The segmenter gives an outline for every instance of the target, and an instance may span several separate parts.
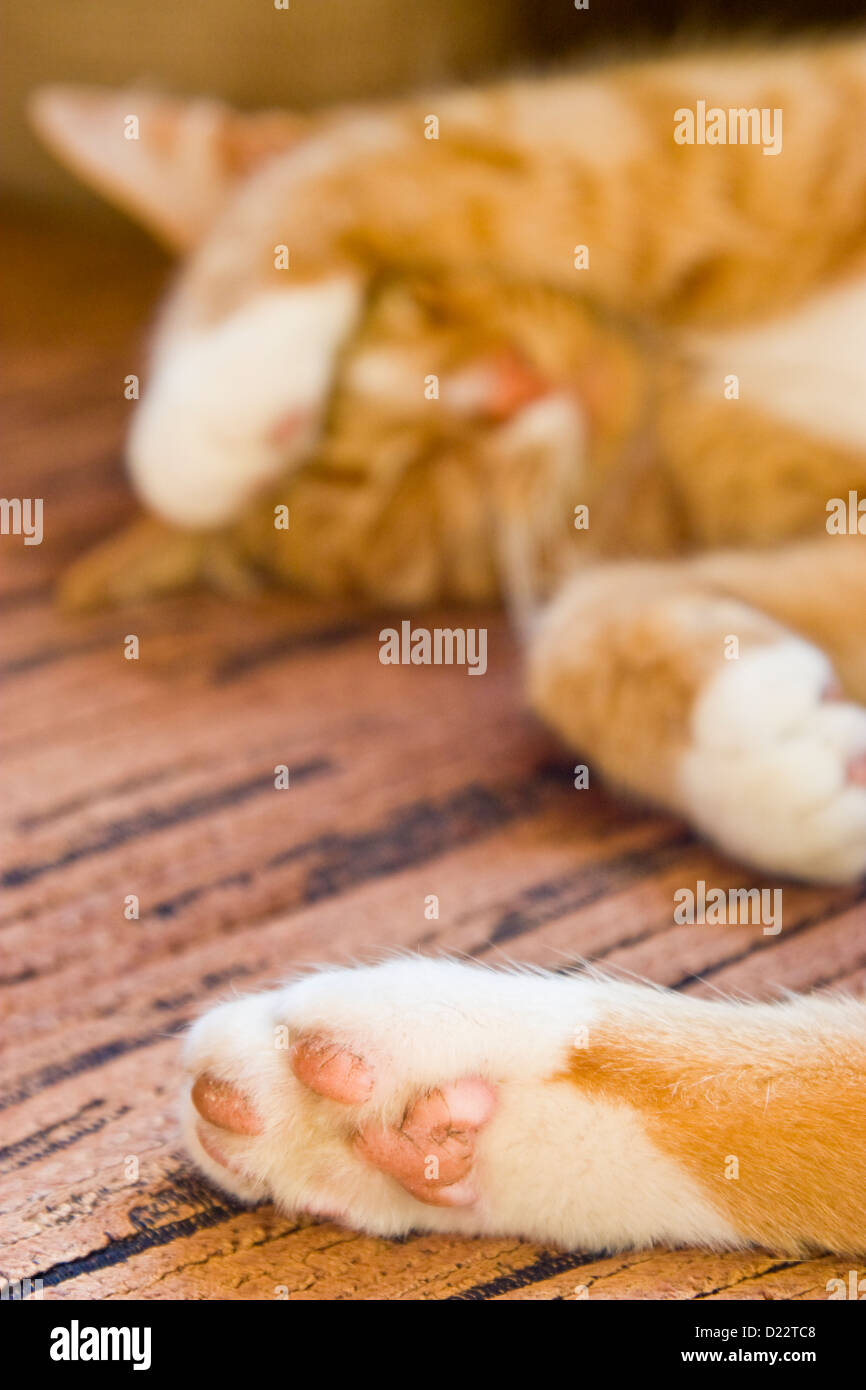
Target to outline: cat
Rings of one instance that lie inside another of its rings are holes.
[[[859,878],[866,864],[866,550],[859,535],[827,535],[827,502],[866,489],[866,160],[859,135],[866,98],[863,41],[773,53],[628,66],[599,75],[558,77],[297,122],[126,95],[105,98],[48,90],[35,104],[38,126],[103,184],[146,202],[171,238],[193,248],[157,327],[149,381],[130,432],[129,467],[145,502],[187,533],[141,530],[70,578],[67,594],[129,593],[186,580],[202,569],[235,582],[247,561],[320,592],[350,592],[409,606],[444,598],[490,599],[503,588],[527,631],[529,699],[542,717],[624,791],[675,810],[724,850],[766,871],[831,882]],[[781,152],[767,160],[760,146],[678,146],[672,117],[689,99],[787,111]],[[122,139],[124,111],[137,109],[141,140]],[[274,528],[274,499],[292,516],[290,534]],[[427,105],[436,106],[439,139],[425,140]],[[576,238],[592,252],[588,270],[574,269]],[[740,399],[724,397],[730,377],[739,377]],[[584,531],[571,524],[581,505],[590,518]],[[425,399],[426,380],[439,382],[439,399]]]
[[[88,559],[67,579],[66,599],[79,604],[174,587],[202,575],[242,588],[250,566],[309,589],[413,606],[444,599],[506,600],[526,643],[529,699],[540,715],[616,786],[684,815],[712,842],[765,872],[840,883],[866,874],[866,546],[858,502],[866,476],[866,41],[860,40],[631,64],[316,116],[237,116],[215,104],[49,88],[33,104],[37,128],[85,176],[135,210],[188,258],[157,325],[146,389],[130,432],[129,467],[140,497],[157,515]],[[866,1249],[863,1144],[866,1005],[822,997],[769,1005],[698,1002],[589,975],[491,972],[461,964],[416,959],[318,975],[211,1011],[190,1034],[183,1131],[201,1168],[239,1197],[273,1199],[386,1235],[417,1228],[506,1233],[580,1247],[692,1241],[719,1246],[761,1242],[783,1251]],[[774,147],[677,142],[677,112],[706,108],[777,113]],[[138,113],[140,140],[123,140],[127,112]],[[288,536],[273,525],[280,506],[292,517]]]

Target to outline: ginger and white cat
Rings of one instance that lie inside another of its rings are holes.
[[[310,118],[234,116],[216,105],[50,89],[34,103],[37,126],[79,168],[189,255],[157,327],[150,376],[130,435],[129,466],[141,498],[158,516],[85,561],[66,586],[72,602],[122,597],[252,565],[316,591],[406,603],[505,596],[527,628],[529,695],[536,710],[615,784],[687,816],[709,839],[763,871],[838,882],[866,875],[866,521],[856,527],[866,468],[866,41],[631,65]],[[367,970],[328,972],[212,1011],[189,1037],[188,1143],[202,1167],[233,1192],[340,1217],[383,1234],[421,1227],[521,1234],[570,1244],[619,1246],[650,1241],[763,1242],[785,1251],[865,1249],[866,1005],[818,998],[771,1006],[703,1003],[592,978],[499,973],[414,959]],[[759,145],[678,145],[674,113],[696,104],[781,111],[781,149],[766,159]],[[854,497],[854,535],[828,534],[827,502]],[[291,532],[274,531],[274,504],[290,506]],[[127,111],[139,114],[140,141],[122,139]]]

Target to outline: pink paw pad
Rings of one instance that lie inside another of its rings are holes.
[[[191,1095],[193,1105],[204,1120],[213,1125],[241,1135],[256,1135],[262,1133],[263,1123],[252,1104],[239,1089],[228,1083],[217,1079],[204,1072],[198,1077],[193,1085]]]
[[[195,1128],[198,1141],[205,1153],[216,1163],[235,1174],[243,1171],[224,1150],[217,1136],[212,1133],[211,1126],[233,1135],[248,1136],[260,1134],[263,1128],[262,1120],[251,1103],[239,1088],[203,1072],[192,1085],[191,1098],[196,1111],[206,1123],[197,1123]]]
[[[847,781],[856,785],[866,786],[866,752],[863,752],[849,761],[847,765]]]
[[[427,1204],[445,1206],[470,1206],[478,1199],[478,1193],[472,1177],[477,1133],[493,1114],[496,1102],[495,1092],[489,1084],[478,1078],[465,1078],[423,1096],[410,1108],[399,1127],[368,1126],[361,1130],[355,1142],[356,1149],[365,1159],[393,1177],[417,1199]]]
[[[292,446],[295,442],[311,432],[317,418],[316,409],[300,407],[282,416],[274,423],[269,432],[269,442],[275,446],[281,448]]]
[[[314,1035],[300,1040],[293,1045],[291,1052],[291,1065],[296,1077],[311,1089],[328,1098],[346,1104],[358,1104],[367,1100],[372,1092],[374,1082],[373,1073],[361,1058],[333,1039]]]

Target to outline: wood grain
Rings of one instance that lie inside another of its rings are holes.
[[[858,891],[785,886],[785,930],[775,939],[749,927],[674,927],[672,889],[700,878],[726,888],[743,873],[696,842],[683,825],[572,788],[571,759],[521,706],[518,654],[500,617],[489,617],[490,672],[480,681],[455,668],[391,668],[378,665],[379,616],[269,595],[241,605],[206,594],[72,620],[55,611],[51,588],[65,563],[131,514],[119,460],[127,413],[122,378],[141,367],[139,333],[167,268],[139,237],[105,244],[69,225],[47,225],[14,215],[2,248],[11,296],[3,402],[8,458],[6,494],[45,498],[45,542],[37,547],[3,536],[3,865],[0,1104],[3,1115],[3,1278],[41,1277],[46,1298],[195,1299],[821,1299],[842,1261],[788,1262],[761,1251],[721,1256],[693,1251],[565,1254],[514,1241],[418,1236],[392,1243],[260,1209],[241,1212],[192,1173],[176,1138],[179,1035],[192,1017],[233,990],[263,987],[310,961],[337,961],[399,946],[555,965],[583,955],[690,992],[741,991],[767,998],[778,989],[866,983],[866,905]],[[273,789],[274,766],[290,766],[290,791]],[[140,661],[123,659],[126,634],[140,636]],[[424,920],[426,894],[440,895],[440,920]],[[140,896],[140,920],[124,920],[126,895]]]

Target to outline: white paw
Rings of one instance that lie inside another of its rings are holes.
[[[214,526],[232,520],[261,486],[310,452],[315,442],[333,376],[335,360],[360,311],[363,290],[354,277],[342,276],[299,289],[262,294],[223,322],[165,345],[133,421],[128,447],[128,467],[135,486],[144,503],[171,522],[190,527]]]
[[[595,1248],[669,1239],[731,1242],[735,1235],[676,1164],[653,1148],[636,1113],[585,1094],[564,1075],[571,1047],[591,1045],[593,1023],[622,987],[581,978],[496,972],[445,961],[403,959],[369,969],[325,971],[278,990],[220,1006],[201,1018],[189,1035],[186,1052],[188,1079],[183,1102],[183,1135],[196,1162],[218,1184],[246,1200],[271,1198],[287,1211],[306,1211],[384,1236],[420,1229],[505,1234]]]
[[[683,809],[705,834],[730,853],[765,870],[820,881],[848,881],[866,873],[866,708],[832,697],[833,670],[825,655],[809,644],[792,637],[729,662],[699,698],[693,714],[691,743],[678,772]]]
[[[552,1070],[569,1032],[549,1009],[548,991],[524,978],[430,960],[400,960],[373,969],[324,971],[304,978],[286,988],[224,1005],[203,1016],[188,1035],[186,1061],[192,1084],[184,1105],[184,1135],[197,1162],[219,1183],[244,1199],[270,1196],[285,1208],[325,1215],[384,1234],[402,1232],[416,1225],[437,1226],[440,1207],[472,1206],[478,1195],[475,1180],[475,1136],[496,1109],[496,1088],[504,1077],[529,1079]],[[453,1135],[435,1134],[443,1099],[458,1116],[458,1153],[454,1152]],[[513,1025],[516,1010],[525,1026],[518,1032]],[[407,1168],[404,1138],[413,1151]]]

